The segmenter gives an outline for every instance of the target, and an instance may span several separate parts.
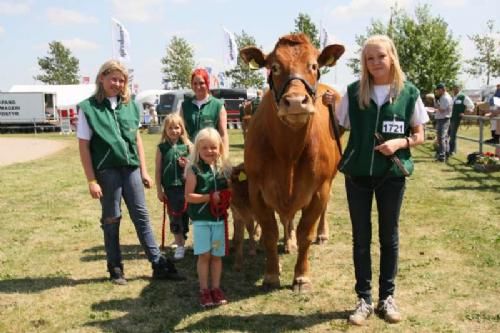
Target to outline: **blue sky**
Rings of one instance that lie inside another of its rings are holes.
[[[216,72],[223,70],[223,27],[238,34],[243,30],[256,39],[258,45],[266,52],[271,51],[278,37],[294,30],[294,21],[300,12],[308,14],[319,28],[320,23],[328,30],[330,41],[345,44],[346,52],[338,63],[338,68],[325,77],[323,81],[342,87],[355,79],[346,65],[348,59],[356,56],[355,34],[365,34],[367,27],[373,19],[388,20],[389,9],[395,2],[413,15],[416,3],[430,3],[433,15],[439,15],[446,21],[455,38],[459,39],[463,60],[475,56],[475,48],[466,35],[486,33],[486,21],[500,14],[500,0],[450,0],[430,1],[398,0],[290,0],[286,1],[260,0],[245,1],[237,0],[73,0],[0,0],[0,90],[8,90],[13,84],[37,84],[33,77],[39,73],[37,58],[47,55],[48,43],[55,40],[60,41],[80,60],[80,74],[93,80],[100,65],[111,56],[111,17],[115,18],[122,22],[130,34],[131,44],[130,52],[131,60],[130,67],[134,69],[134,82],[139,84],[140,90],[161,88],[161,60],[173,35],[185,38],[195,48],[195,60],[198,66],[211,66]],[[462,79],[468,88],[479,87],[484,82],[463,75]],[[500,22],[496,18],[495,27],[500,29]]]

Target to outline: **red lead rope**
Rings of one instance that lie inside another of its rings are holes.
[[[182,210],[178,211],[174,211],[170,206],[168,201],[166,200],[164,202],[163,208],[163,213],[162,234],[162,242],[161,246],[162,250],[164,250],[165,242],[165,231],[166,217],[166,213],[167,211],[169,215],[176,217],[182,216],[187,210],[187,203],[185,200]]]
[[[220,201],[216,204],[213,197],[213,192],[210,193],[210,210],[213,216],[217,218],[222,217],[224,218],[225,242],[225,255],[229,255],[229,239],[228,232],[229,234],[228,227],[228,210],[230,205],[231,195],[231,191],[227,189],[219,191],[219,195]]]

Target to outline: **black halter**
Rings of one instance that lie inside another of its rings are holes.
[[[275,100],[278,105],[286,89],[290,83],[294,80],[300,80],[304,85],[308,93],[314,101],[316,98],[317,83],[320,77],[320,72],[318,68],[317,75],[317,80],[313,87],[308,81],[298,74],[290,74],[282,85],[280,90],[277,93],[274,87],[274,83],[272,79],[272,72],[269,73],[267,81],[270,89],[273,93]]]

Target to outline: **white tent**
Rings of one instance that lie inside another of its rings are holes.
[[[170,92],[170,90],[156,89],[152,89],[150,90],[144,90],[138,93],[135,97],[135,101],[141,108],[142,110],[142,103],[146,103],[154,105],[158,104],[160,95]]]
[[[34,92],[55,93],[56,95],[58,109],[65,109],[73,107],[75,110],[77,104],[92,95],[95,91],[95,84],[78,84],[76,85],[15,85],[10,88],[9,92]]]

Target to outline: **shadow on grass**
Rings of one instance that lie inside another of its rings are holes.
[[[179,272],[188,278],[184,281],[160,281],[152,280],[141,292],[139,297],[97,302],[92,305],[92,311],[97,312],[96,318],[104,318],[100,315],[116,311],[126,312],[123,316],[114,319],[96,320],[85,323],[86,326],[97,327],[103,331],[132,332],[138,331],[145,332],[173,332],[177,330],[183,332],[232,330],[250,332],[276,332],[305,328],[334,319],[345,319],[348,315],[347,311],[324,313],[316,313],[302,316],[297,316],[285,314],[263,314],[256,310],[257,304],[262,301],[261,297],[273,297],[278,300],[278,296],[273,296],[273,293],[281,293],[285,290],[289,290],[290,294],[284,296],[293,302],[303,296],[291,292],[291,285],[287,284],[278,289],[271,291],[266,291],[260,286],[265,264],[265,256],[262,251],[253,257],[246,256],[243,269],[240,273],[233,270],[234,258],[233,254],[223,258],[224,269],[221,284],[229,301],[226,312],[223,307],[203,310],[198,303],[198,283],[196,271],[196,257],[188,250],[186,257],[181,261],[176,263]],[[225,313],[240,313],[244,311],[253,312],[249,316],[231,315]],[[189,323],[190,318],[194,315],[202,318],[194,323]],[[177,328],[184,320],[190,325],[181,329]],[[248,240],[244,241],[245,254],[248,248]],[[291,281],[282,281],[282,283],[291,283]],[[167,255],[172,251],[168,250]]]
[[[244,144],[230,144],[230,148],[239,149],[244,149]]]
[[[483,192],[489,192],[498,193],[500,190],[500,172],[486,173],[480,172],[475,170],[464,161],[456,157],[451,157],[444,163],[436,162],[436,165],[444,167],[441,172],[446,173],[456,173],[457,176],[450,179],[454,183],[449,186],[443,187],[437,187],[436,189],[451,191],[461,190],[465,190]],[[422,147],[416,147],[422,156],[414,160],[417,162],[428,162],[434,159],[434,153],[431,145],[427,144]],[[463,185],[459,185],[456,183],[463,183]]]
[[[140,245],[121,245],[120,247],[123,260],[128,260],[145,259],[146,257],[145,253]],[[85,255],[79,259],[83,262],[102,261],[102,260],[106,261],[106,258],[104,246],[97,246],[90,248],[83,251]]]
[[[66,277],[30,277],[15,279],[8,279],[0,280],[0,293],[27,293],[25,294],[40,292],[51,289],[67,286],[75,286],[87,284],[104,283],[111,283],[107,277],[102,278],[82,279],[74,279]],[[133,279],[128,279],[129,281],[146,279],[149,278],[145,276],[143,277],[137,277]]]

